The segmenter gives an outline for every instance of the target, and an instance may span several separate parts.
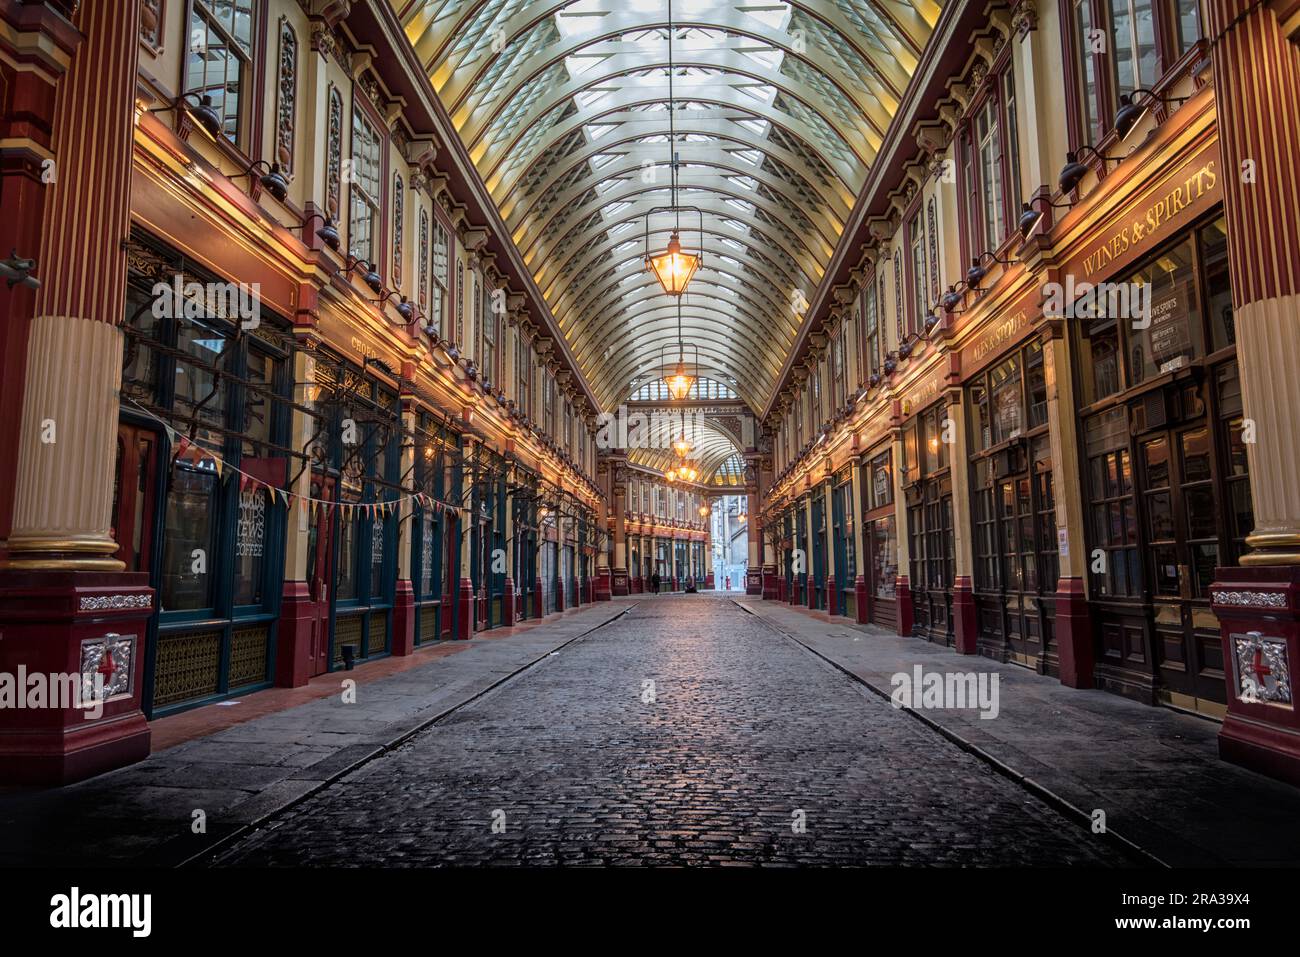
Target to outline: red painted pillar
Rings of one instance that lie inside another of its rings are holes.
[[[407,656],[413,653],[415,645],[415,608],[413,587],[409,579],[399,579],[396,583],[391,653],[395,656]]]
[[[870,609],[868,603],[868,589],[863,575],[857,575],[854,584],[855,602],[856,624],[867,624],[870,619]]]
[[[512,578],[508,577],[504,581],[504,586],[502,602],[503,614],[503,625],[507,627],[513,626],[516,621],[516,600],[514,584]]]
[[[1094,686],[1093,668],[1094,664],[1094,639],[1089,607],[1084,590],[1083,580],[1079,578],[1061,578],[1058,584],[1055,609],[1055,631],[1057,642],[1060,682],[1068,686],[1078,688],[1090,688]]]
[[[1219,751],[1224,759],[1300,784],[1300,714],[1296,709],[1294,680],[1300,655],[1300,505],[1297,488],[1300,458],[1296,411],[1300,406],[1300,338],[1297,333],[1300,299],[1300,179],[1300,134],[1300,9],[1293,0],[1209,0],[1205,6],[1210,37],[1221,161],[1218,177],[1223,189],[1237,362],[1240,372],[1244,416],[1260,439],[1245,443],[1254,522],[1239,567],[1218,567],[1210,594],[1220,626],[1228,711],[1219,735]]]
[[[145,574],[124,571],[109,530],[118,399],[115,388],[122,347],[118,326],[125,309],[126,257],[123,245],[130,228],[132,152],[137,71],[139,0],[77,4],[58,1],[1,5],[0,88],[4,90],[0,254],[35,259],[40,291],[0,284],[0,374],[0,537],[9,547],[0,557],[0,673],[38,675],[80,698],[84,683],[102,682],[106,701],[61,701],[59,707],[0,708],[0,780],[60,784],[139,760],[149,753],[150,733],[142,712],[146,635],[155,600]],[[56,423],[59,442],[43,446],[35,437],[46,416]],[[48,183],[42,184],[42,154],[54,155]],[[71,58],[62,76],[60,61]]]
[[[457,628],[456,638],[460,640],[468,640],[472,637],[473,631],[475,600],[475,595],[472,582],[468,577],[462,577],[459,581],[458,589]]]
[[[908,578],[900,575],[896,580],[897,633],[901,636],[911,636],[913,629],[913,602]]]
[[[283,585],[281,613],[277,629],[276,665],[275,684],[280,687],[299,687],[306,684],[312,675],[312,650],[317,641],[322,640],[320,630],[322,618],[317,603],[313,601],[307,582],[287,581]],[[328,629],[328,617],[324,621],[324,628]]]

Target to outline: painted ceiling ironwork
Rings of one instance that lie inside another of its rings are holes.
[[[812,298],[941,8],[935,0],[756,0],[673,0],[673,78],[680,203],[704,210],[703,262],[683,300],[685,337],[700,347],[700,374],[725,382],[753,409],[764,408],[802,323],[801,306]],[[646,212],[670,204],[668,0],[413,0],[399,7],[408,36],[499,208],[600,405],[612,409],[659,370],[660,346],[676,337],[676,305],[644,266]],[[649,217],[650,251],[663,249],[675,223],[671,212]],[[694,215],[682,243],[695,247]]]

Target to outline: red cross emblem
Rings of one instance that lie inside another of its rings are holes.
[[[110,650],[106,647],[100,663],[96,671],[103,676],[106,684],[116,670]]]
[[[1256,647],[1254,654],[1252,666],[1252,671],[1258,676],[1265,676],[1271,674],[1271,670],[1264,662],[1262,648]]]

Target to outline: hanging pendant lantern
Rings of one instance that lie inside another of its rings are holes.
[[[681,297],[698,267],[700,258],[697,254],[683,252],[678,232],[675,229],[670,238],[666,251],[656,256],[647,257],[648,266],[668,294]]]

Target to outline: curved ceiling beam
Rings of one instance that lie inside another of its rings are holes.
[[[679,137],[706,136],[732,144],[736,151],[751,150],[773,158],[805,180],[824,197],[828,207],[833,207],[839,219],[846,221],[863,177],[860,170],[846,180],[834,169],[827,167],[832,177],[828,179],[809,169],[802,158],[773,141],[757,135],[735,120],[752,117],[738,110],[733,118],[726,116],[724,111],[708,111],[724,115],[703,118],[703,111],[679,111],[689,113],[691,118],[680,118],[675,127]],[[502,181],[503,193],[497,197],[503,216],[510,222],[520,214],[515,211],[528,200],[549,188],[552,183],[565,177],[576,167],[585,166],[600,155],[621,149],[646,137],[660,136],[666,144],[667,135],[662,122],[656,119],[646,120],[647,113],[624,113],[602,118],[601,125],[609,124],[617,131],[587,142],[585,146],[554,163],[544,178],[525,192],[517,185],[526,180],[533,165]],[[692,145],[688,138],[683,145],[688,148]]]
[[[700,361],[704,362],[703,336],[711,343],[734,349],[734,355],[714,356],[713,361],[729,375],[745,370],[759,382],[764,375],[780,369],[780,357],[754,343],[736,323],[734,314],[715,308],[708,304],[697,304],[690,316],[682,315],[682,340],[688,347],[700,347]],[[611,330],[593,349],[578,345],[590,355],[599,355],[598,371],[615,366],[626,358],[629,351],[654,342],[653,355],[645,354],[644,359],[648,366],[660,368],[666,363],[671,366],[667,352],[676,352],[677,338],[677,318],[675,308],[657,307],[642,310],[635,323],[629,323],[616,330]]]
[[[509,224],[516,242],[525,258],[534,241],[529,238],[542,235],[569,219],[580,218],[646,189],[660,188],[670,180],[669,162],[652,163],[650,157],[629,153],[567,186],[552,198],[546,190],[538,190],[532,203],[534,209],[541,207],[544,211]],[[800,214],[808,218],[823,242],[827,259],[832,252],[844,227],[844,221],[823,206],[811,205],[797,193],[793,185],[763,169],[745,166],[740,160],[729,162],[715,147],[703,149],[679,149],[679,183],[684,187],[706,188],[766,208],[773,206],[772,200],[730,178],[751,178]],[[602,193],[595,188],[606,182],[618,184]],[[644,182],[647,170],[653,170],[654,183]],[[584,205],[579,202],[591,195]]]
[[[711,255],[726,255],[760,272],[771,269],[785,285],[788,297],[797,289],[802,289],[807,297],[816,286],[818,278],[801,270],[797,263],[786,263],[764,252],[754,241],[755,236],[715,228],[706,220],[704,227],[704,251],[707,262]],[[633,235],[643,239],[645,234],[639,231],[628,231],[623,234],[590,243],[563,257],[562,263],[547,262],[541,274],[535,274],[536,283],[548,297],[554,292],[554,283],[572,281],[572,276],[581,275]],[[652,228],[649,234],[650,249],[663,249],[670,239],[672,228]],[[683,242],[684,248],[695,250],[700,240],[697,232],[695,239]],[[742,245],[741,250],[723,241],[724,239]]]
[[[626,397],[631,389],[644,385],[647,379],[661,377],[665,367],[660,362],[659,344],[647,338],[642,341],[631,343],[629,347],[643,350],[637,355],[629,354],[620,358],[618,364],[611,372],[591,376],[592,391],[605,408],[611,408]],[[705,377],[734,380],[733,388],[748,408],[753,409],[755,394],[765,399],[765,386],[754,375],[761,375],[764,380],[771,376],[770,372],[755,373],[734,362],[725,365],[716,358],[729,346],[729,342],[718,342],[712,333],[696,332],[695,336],[702,346],[698,372]]]
[[[558,293],[552,303],[552,311],[558,321],[566,322],[574,310],[599,310],[603,304],[600,297],[629,276],[639,276],[662,289],[644,264],[642,242],[638,240],[632,245],[615,251],[607,260],[614,263],[601,269],[593,267]],[[783,311],[790,307],[793,297],[792,288],[780,286],[765,271],[756,271],[756,265],[706,236],[703,260],[692,283],[704,279],[717,285],[725,285],[747,296],[751,293],[761,296],[772,310]]]
[[[667,106],[669,85],[666,77],[654,83],[623,76],[603,81],[585,74],[578,80],[532,102],[523,118],[506,128],[503,110],[494,111],[472,130],[459,130],[472,159],[481,170],[490,170],[487,179],[490,190],[499,164],[505,157],[518,158],[520,142],[535,124],[549,117],[557,108],[574,101],[575,97],[598,86],[610,91],[586,104],[578,113],[547,131],[548,135],[539,140],[546,148],[573,128],[574,120],[591,110],[638,106]],[[690,75],[677,78],[673,85],[674,103],[714,103],[720,106],[747,109],[777,125],[795,131],[801,140],[815,144],[820,152],[835,151],[837,144],[805,119],[744,93],[742,87],[756,83],[769,84],[761,77],[732,72],[706,75]],[[882,135],[875,130],[847,129],[840,120],[826,117],[819,106],[805,100],[808,94],[777,87],[782,93],[799,102],[820,121],[842,149],[854,157],[858,165],[871,165],[882,142]],[[663,132],[668,132],[667,108],[663,109]]]
[[[704,233],[780,251],[815,285],[820,279],[833,248],[822,244],[821,249],[810,248],[805,238],[784,227],[783,210],[756,203],[774,222],[763,222],[750,211],[744,211],[725,203],[728,198],[751,202],[738,191],[730,192],[699,186],[697,192],[679,192],[682,206],[696,206],[703,212]],[[570,225],[567,231],[540,239],[522,257],[531,270],[535,263],[567,263],[560,250],[581,250],[592,240],[624,223],[643,226],[648,212],[668,205],[668,187],[663,185],[643,186],[638,184],[627,193],[626,205],[610,216],[594,216],[601,208],[587,209],[584,219]],[[683,211],[679,217],[683,247],[689,251],[700,245],[699,216],[692,211]],[[658,219],[669,219],[669,234],[678,224],[671,213],[659,213],[651,217],[650,236],[665,231],[655,226]],[[743,232],[727,225],[727,220],[742,223],[748,230]],[[612,207],[615,201],[611,198],[607,206]]]
[[[818,62],[792,42],[790,32],[767,28],[754,18],[705,19],[690,17],[676,25],[679,31],[673,45],[673,61],[678,68],[699,67],[740,74],[780,88],[804,100],[810,93],[795,79],[743,52],[759,44],[803,64],[805,68],[820,74],[843,100],[843,107],[855,111],[882,136],[902,96],[910,70],[895,61],[887,65],[873,64],[875,74],[856,78],[845,75],[828,56]],[[667,67],[667,20],[647,21],[638,13],[621,13],[602,18],[598,34],[575,35],[560,43],[540,45],[535,53],[513,71],[509,82],[485,89],[468,80],[462,85],[455,76],[441,92],[455,105],[449,111],[457,128],[463,128],[478,113],[491,111],[512,100],[524,88],[570,57],[605,58],[599,67],[591,67],[553,91],[558,95],[568,86],[580,83],[585,87],[627,73]],[[663,40],[655,44],[618,39],[626,34],[662,29]],[[682,38],[680,31],[695,28],[731,34],[724,39]],[[475,136],[482,126],[472,127]]]
[[[404,17],[408,36],[420,59],[435,82],[433,87],[440,92],[450,77],[468,71],[477,83],[478,70],[465,70],[468,64],[477,60],[490,60],[499,52],[510,51],[523,35],[564,11],[575,0],[551,0],[547,3],[522,3],[503,23],[495,16],[487,22],[470,23],[492,0],[473,0],[467,3],[444,3],[438,14],[420,16],[409,13]],[[886,9],[883,3],[861,5],[876,13],[889,34],[906,48],[894,51],[894,59],[898,60],[909,54],[914,65],[924,47],[940,9],[936,0],[912,0],[908,3],[894,3],[895,10]],[[871,36],[863,35],[840,9],[831,4],[812,4],[804,0],[791,0],[785,5],[814,21],[839,38],[862,60],[872,64],[889,54],[889,40],[873,31]],[[489,49],[493,56],[470,58],[483,43],[472,44],[460,57],[451,57],[452,40],[465,37],[470,26],[476,26],[475,37],[490,36]],[[716,3],[718,10],[735,10],[735,4]],[[701,16],[701,7],[692,9],[693,16]],[[437,5],[431,1],[416,10]]]
[[[627,315],[627,320],[614,328],[607,328],[592,336],[584,326],[581,336],[575,340],[568,340],[579,361],[590,359],[594,367],[600,368],[621,361],[629,343],[643,342],[650,332],[663,333],[659,338],[676,346],[676,308],[646,304]],[[764,348],[751,338],[732,331],[739,327],[734,309],[723,309],[711,303],[696,303],[689,318],[683,312],[682,339],[688,345],[699,345],[695,337],[699,333],[713,333],[713,340],[734,344],[738,359],[743,359],[756,370],[771,369],[772,350]],[[780,337],[771,344],[788,346],[793,337]]]
[[[628,272],[599,289],[594,297],[604,305],[602,309],[583,310],[576,306],[567,314],[554,313],[560,328],[567,329],[574,322],[582,322],[584,316],[594,312],[602,312],[611,305],[634,306],[646,299],[664,296],[658,281],[645,269],[638,269],[636,273]],[[691,297],[702,296],[721,303],[727,303],[760,322],[766,322],[772,311],[782,308],[779,304],[765,298],[761,303],[751,295],[756,287],[741,284],[731,276],[737,287],[718,281],[723,275],[702,269],[691,282]],[[628,278],[635,279],[624,286],[618,285]]]
[[[666,110],[646,109],[665,105],[666,83],[660,92],[645,88],[623,88],[559,120],[526,151],[516,148],[519,136],[513,137],[510,145],[489,155],[485,149],[471,155],[493,196],[500,196],[499,184],[508,169],[529,164],[556,143],[589,126],[602,124],[606,116],[633,111],[643,116],[659,114],[659,133],[668,133]],[[739,111],[752,120],[764,121],[780,129],[798,141],[846,181],[863,178],[863,170],[874,158],[874,151],[863,157],[844,149],[848,156],[827,155],[820,133],[801,119],[795,118],[730,87],[721,88],[701,86],[695,95],[681,99],[706,105],[704,110],[679,108],[679,113],[718,113],[722,111]],[[501,166],[508,157],[510,162],[504,170]]]
[[[809,170],[780,162],[765,139],[761,146],[743,146],[735,139],[735,147],[720,146],[719,142],[704,143],[683,138],[680,129],[677,133],[677,158],[682,166],[709,166],[723,176],[751,177],[791,202],[808,205],[798,194],[809,194],[816,199],[815,206],[825,221],[840,224],[848,221],[849,205],[841,202],[841,197],[817,176],[810,176]],[[576,163],[566,160],[525,196],[520,189],[502,208],[502,216],[514,235],[519,233],[520,228],[537,207],[549,208],[564,204],[568,196],[585,194],[607,180],[641,176],[654,152],[667,153],[668,135],[664,135],[656,143],[625,142],[607,145]],[[754,164],[741,158],[740,152],[758,150],[776,165]],[[668,177],[666,156],[663,163],[654,163],[655,176]],[[594,155],[613,158],[594,168],[589,162]],[[585,171],[580,178],[571,178],[578,168]],[[780,168],[788,175],[783,177],[775,171]]]
[[[692,347],[698,347],[701,372],[708,367],[736,380],[738,394],[753,410],[755,394],[765,399],[773,376],[778,373],[782,354],[766,353],[759,356],[749,349],[741,331],[734,334],[722,315],[712,322],[687,325],[683,321],[683,340]],[[676,316],[660,315],[643,322],[620,338],[616,353],[591,372],[590,381],[594,392],[603,400],[626,391],[635,376],[647,372],[661,372],[673,357],[667,354],[676,351],[677,333]]]

